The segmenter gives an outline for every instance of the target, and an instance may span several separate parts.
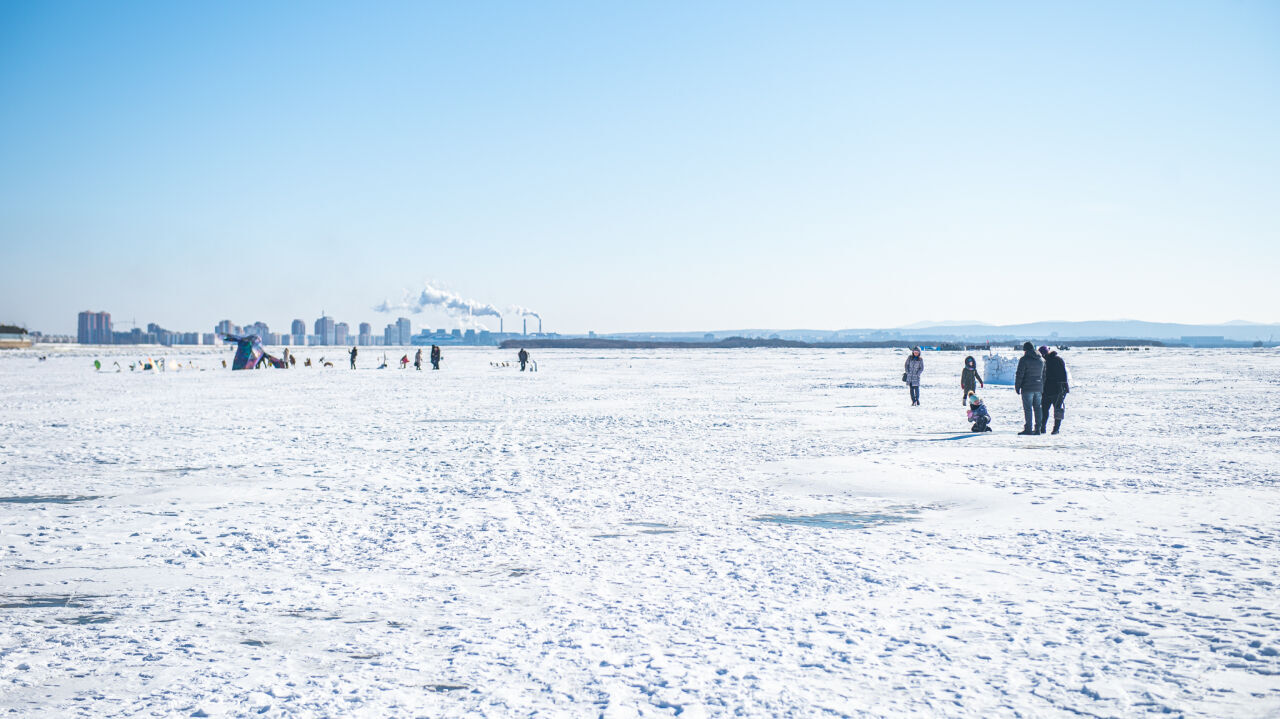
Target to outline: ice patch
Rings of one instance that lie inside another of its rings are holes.
[[[890,514],[874,513],[831,512],[808,515],[767,515],[754,518],[754,521],[822,528],[827,529],[865,529],[877,526],[904,522],[915,521],[917,517]]]
[[[102,498],[101,496],[95,495],[85,495],[81,496],[73,495],[29,495],[25,496],[20,496],[0,497],[0,503],[21,504],[67,504],[84,501],[90,501]]]

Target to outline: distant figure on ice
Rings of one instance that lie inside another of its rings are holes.
[[[977,394],[970,394],[968,400],[969,409],[966,414],[968,420],[973,423],[970,431],[975,433],[992,431],[989,426],[991,419],[990,415],[984,404]]]
[[[355,370],[356,368],[356,362],[358,351],[356,346],[353,346],[349,352],[350,358],[350,369]]]
[[[518,358],[520,366],[520,371],[525,371],[529,358],[529,353],[523,348],[521,348],[518,353]]]
[[[416,370],[420,371],[422,369],[423,359],[423,353],[421,348],[418,348],[415,354],[413,363]]]
[[[432,344],[430,352],[430,359],[433,370],[440,370],[440,363],[442,359],[442,352],[440,347]]]
[[[1041,346],[1038,350],[1045,361],[1043,385],[1042,411],[1038,428],[1038,432],[1043,434],[1048,420],[1049,408],[1053,407],[1054,425],[1051,433],[1055,435],[1059,432],[1065,412],[1064,405],[1065,396],[1069,391],[1067,372],[1064,362],[1057,352],[1051,350],[1046,346]]]
[[[985,390],[985,384],[982,378],[978,373],[976,369],[976,361],[974,357],[969,356],[965,358],[965,365],[961,377],[961,384],[964,395],[967,401],[968,396],[976,391],[978,385],[981,385]]]
[[[907,359],[904,366],[903,382],[907,384],[909,388],[912,406],[919,406],[919,385],[924,366],[920,347],[916,346],[912,348],[911,354]]]
[[[1035,435],[1040,433],[1044,427],[1043,416],[1042,397],[1044,385],[1044,364],[1030,341],[1023,344],[1024,354],[1019,360],[1015,377],[1015,392],[1021,396],[1024,413],[1024,429],[1018,435]]]
[[[101,369],[101,364],[100,360],[96,359],[95,358],[94,363],[93,363],[96,371],[100,371]]]
[[[400,362],[400,367],[402,370],[407,368],[410,361],[407,355],[402,355]]]

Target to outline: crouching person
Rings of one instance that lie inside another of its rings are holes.
[[[967,413],[968,420],[972,422],[971,433],[988,432],[992,431],[990,427],[991,418],[989,413],[979,397],[975,394],[970,394],[969,399],[969,409]]]

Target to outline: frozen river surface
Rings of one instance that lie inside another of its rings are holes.
[[[446,350],[445,371],[357,370],[319,368],[232,373],[217,362],[231,353],[170,355],[206,370],[94,373],[90,361],[129,358],[71,350],[39,363],[32,351],[0,354],[0,710],[24,716],[861,716],[1275,716],[1280,713],[1280,421],[1280,355],[1273,351],[1067,351],[1073,386],[1062,436],[1018,437],[1022,413],[1010,388],[986,390],[996,432],[965,435],[957,353],[927,353],[922,407],[912,408],[900,382],[902,354],[890,351],[536,352],[538,374],[491,366],[511,352]]]

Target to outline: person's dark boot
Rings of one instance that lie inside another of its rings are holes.
[[[1051,434],[1055,435],[1059,434],[1059,432],[1062,420],[1060,419],[1055,419],[1053,428]]]
[[[1024,430],[1017,434],[1020,436],[1028,435],[1032,435],[1036,434],[1029,425],[1024,425]]]

